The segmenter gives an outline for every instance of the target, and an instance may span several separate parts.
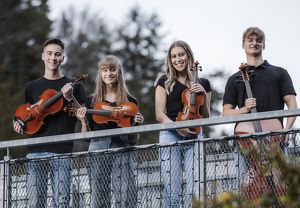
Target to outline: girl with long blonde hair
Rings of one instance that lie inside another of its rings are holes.
[[[174,42],[170,47],[167,54],[164,74],[158,77],[155,83],[156,90],[155,93],[155,106],[156,120],[161,123],[168,123],[175,122],[178,115],[183,109],[182,93],[187,89],[189,89],[191,93],[202,93],[204,97],[204,104],[200,106],[199,112],[204,118],[209,117],[210,112],[209,107],[211,90],[209,80],[202,78],[198,79],[198,82],[194,83],[195,73],[191,69],[195,66],[195,62],[192,50],[186,42],[180,40]],[[193,146],[180,145],[182,146],[170,147],[163,147],[160,152],[162,177],[164,185],[164,207],[170,208],[173,207],[192,207],[193,185]],[[198,139],[202,138],[202,133],[198,134],[190,129],[188,128],[181,129],[161,131],[159,137],[159,142],[163,144],[175,142],[183,140],[194,139]],[[185,172],[186,180],[183,179],[182,172]],[[186,189],[183,188],[184,181],[186,181]],[[183,160],[184,165],[183,170],[181,165]]]
[[[100,153],[91,156],[90,163],[91,168],[90,172],[92,192],[91,195],[91,208],[98,207],[107,208],[111,207],[111,201],[117,201],[120,203],[120,207],[135,207],[137,197],[136,194],[135,181],[132,158],[130,152],[126,152],[117,157],[112,158],[113,154],[107,155],[106,156]],[[94,121],[91,114],[87,114],[87,108],[92,108],[97,103],[104,103],[107,105],[114,107],[119,106],[125,102],[132,102],[138,105],[137,101],[129,92],[126,86],[124,78],[122,66],[118,58],[112,55],[108,55],[99,62],[99,71],[95,81],[96,86],[94,92],[87,98],[86,106],[77,110],[76,115],[81,122],[82,126],[82,132],[119,128],[118,127],[117,123],[112,121],[100,124]],[[138,135],[119,135],[121,136],[94,138],[90,142],[88,151],[93,152],[98,150],[111,148],[124,147],[134,144],[137,142]],[[134,117],[133,125],[142,124],[144,119],[140,113],[137,113]]]

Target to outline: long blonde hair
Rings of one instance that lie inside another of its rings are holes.
[[[165,86],[166,93],[169,95],[173,90],[175,83],[178,77],[177,70],[173,67],[171,59],[171,50],[176,47],[182,47],[185,51],[186,52],[188,57],[187,74],[187,79],[189,80],[185,80],[188,82],[192,80],[193,80],[194,74],[191,69],[194,63],[194,58],[193,53],[189,45],[185,42],[181,40],[176,40],[178,41],[173,42],[168,50],[167,56],[165,62],[165,67],[164,65],[165,70],[165,74],[159,76],[156,81],[154,85],[156,86],[157,85],[157,81],[159,80],[161,76],[166,75],[167,77],[167,79],[164,84]]]
[[[105,97],[107,89],[106,90],[106,85],[102,79],[101,73],[102,73],[101,67],[105,66],[109,68],[114,68],[118,71],[117,80],[117,85],[116,104],[120,106],[120,103],[127,102],[128,100],[128,95],[130,95],[131,96],[126,86],[123,74],[123,70],[121,64],[119,60],[116,56],[112,55],[109,55],[100,60],[98,64],[99,72],[96,78],[95,83],[96,85],[94,93],[91,95],[93,96],[92,103],[101,102],[105,101]]]

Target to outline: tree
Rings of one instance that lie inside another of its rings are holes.
[[[0,45],[0,87],[2,94],[1,106],[0,110],[1,114],[0,123],[1,127],[0,132],[0,137],[4,137],[8,138],[16,136],[12,131],[12,116],[17,106],[24,102],[22,98],[25,83],[38,77],[42,74],[40,56],[42,47],[41,46],[47,37],[50,30],[51,22],[47,16],[48,11],[47,0],[36,1],[14,0],[2,0],[0,8],[0,34],[1,38]]]
[[[98,67],[97,68],[97,63],[103,55],[110,53],[111,49],[110,31],[106,24],[105,20],[96,14],[90,14],[88,9],[82,10],[79,14],[71,7],[67,12],[63,12],[62,16],[59,21],[58,26],[58,30],[57,35],[65,41],[66,45],[66,50],[65,50],[67,59],[66,63],[62,67],[65,74],[71,77],[77,75],[84,73],[88,73],[90,76],[88,84],[89,84],[86,90],[89,94],[93,88],[92,86],[96,76]]]
[[[161,59],[160,48],[163,35],[160,34],[161,22],[155,13],[147,15],[138,6],[131,8],[124,23],[116,28],[116,48],[114,53],[121,59],[125,72],[127,86],[134,96],[138,99],[140,106],[140,110],[145,119],[145,124],[154,123],[155,121],[154,99],[155,89],[153,85],[157,76],[161,70],[163,63]],[[154,142],[155,137],[153,133],[143,135],[143,143]]]
[[[26,0],[2,0],[0,3],[0,34],[1,38],[0,43],[0,88],[1,92],[0,113],[0,138],[6,140],[10,138],[21,137],[14,132],[12,126],[12,119],[15,111],[18,106],[24,103],[24,86],[29,80],[33,80],[40,76],[43,72],[41,58],[42,44],[47,38],[50,31],[51,21],[47,18],[48,11],[47,0],[34,1]]]
[[[217,88],[220,88],[220,85],[225,86],[225,82],[228,75],[225,71],[224,73],[224,69],[215,69],[217,70],[212,70],[213,72],[207,75],[209,76],[205,77],[210,81],[212,90],[211,97],[211,106],[210,104],[211,115],[209,116],[220,116],[221,114],[219,108],[222,104],[223,96],[223,92],[219,92],[221,91]],[[213,133],[214,129],[213,127],[205,127],[204,130],[206,136],[207,134],[208,138]],[[218,86],[214,85],[215,82],[216,84],[217,82]],[[223,135],[226,133],[224,132],[222,133],[225,133],[221,135]]]

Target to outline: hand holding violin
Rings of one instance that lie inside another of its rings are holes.
[[[62,94],[63,92],[63,97],[67,100],[69,101],[74,100],[75,100],[75,97],[73,95],[73,88],[72,83],[69,83],[65,84],[61,90]]]
[[[85,107],[80,107],[82,108],[78,108],[75,112],[75,115],[77,119],[81,121],[82,124],[85,124],[86,120],[86,119],[85,115],[86,117],[87,108]]]
[[[256,98],[247,98],[245,101],[245,107],[247,111],[246,113],[250,112],[252,108],[255,108],[256,106]]]
[[[13,127],[15,132],[21,134],[25,133],[23,132],[23,128],[21,124],[17,121],[13,120]]]
[[[144,117],[142,116],[143,115],[138,112],[135,116],[134,121],[135,119],[135,123],[140,124],[142,124],[144,121]]]
[[[192,84],[190,89],[191,93],[202,94],[205,96],[206,96],[206,92],[204,88],[201,84],[197,83],[194,83]]]

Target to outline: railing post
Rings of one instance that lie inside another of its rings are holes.
[[[10,182],[10,155],[9,148],[7,148],[7,154],[8,155],[4,156],[4,175],[3,184],[4,188],[3,195],[3,207],[5,208],[9,208],[11,207],[10,194],[11,192],[10,187],[11,189]],[[4,202],[6,201],[6,203]],[[6,200],[5,199],[6,197]]]
[[[201,207],[205,207],[206,201],[206,195],[207,185],[206,180],[207,182],[206,171],[206,147],[205,142],[201,141],[199,141],[199,176],[200,174],[199,181],[199,195],[201,203]],[[201,185],[202,183],[202,187]]]

